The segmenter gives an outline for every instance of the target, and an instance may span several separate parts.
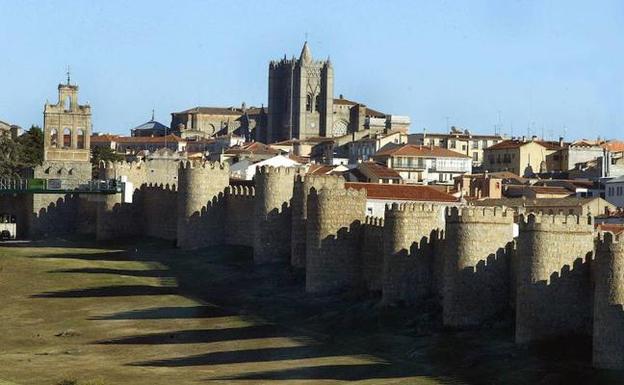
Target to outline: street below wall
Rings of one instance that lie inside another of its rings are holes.
[[[57,240],[0,244],[0,383],[55,385],[64,380],[76,380],[80,383],[149,385],[170,384],[330,384],[347,382],[382,384],[624,384],[624,373],[591,369],[591,339],[579,337],[520,348],[513,343],[512,314],[508,314],[476,331],[457,331],[441,328],[440,309],[434,300],[412,307],[379,307],[379,298],[352,293],[313,297],[304,293],[305,276],[283,264],[253,266],[251,249],[240,247],[218,247],[192,251],[175,250],[172,242],[145,240],[98,244],[86,239]]]

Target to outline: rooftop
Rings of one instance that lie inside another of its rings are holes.
[[[380,184],[370,183],[349,182],[345,183],[345,188],[353,188],[359,190],[366,190],[368,199],[395,200],[418,201],[457,202],[457,198],[429,186],[419,185],[395,184]]]
[[[358,164],[358,168],[363,171],[374,175],[379,178],[401,179],[400,174],[393,169],[377,163],[369,161],[367,162],[363,162]]]
[[[467,156],[451,150],[434,146],[429,146],[409,144],[393,146],[379,151],[373,156],[404,156],[427,157],[438,157],[461,158],[470,158]]]
[[[518,148],[531,143],[535,143],[540,145],[550,150],[557,150],[562,148],[558,142],[545,141],[535,140],[525,140],[512,139],[508,140],[504,140],[487,148],[488,150],[492,149],[496,150],[503,149],[513,149]]]

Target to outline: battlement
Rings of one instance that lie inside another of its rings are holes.
[[[256,170],[256,174],[259,175],[291,175],[294,177],[295,173],[296,175],[296,171],[294,168],[284,167],[264,166],[262,166]]]
[[[480,208],[466,207],[461,208],[455,207],[449,207],[446,209],[445,216],[447,223],[485,222],[490,223],[512,223],[514,219],[513,211],[508,208],[503,206],[497,207],[484,207]]]
[[[385,206],[385,216],[411,215],[421,217],[429,217],[436,216],[440,213],[441,205],[422,203],[393,203]]]
[[[310,195],[316,197],[320,201],[325,201],[337,199],[366,199],[366,190],[351,189],[353,188],[341,189],[321,188],[318,192],[315,188],[311,188]]]
[[[539,214],[532,213],[528,214],[520,214],[518,217],[518,223],[521,231],[555,231],[578,232],[593,232],[593,217],[589,216],[570,214]]]
[[[102,170],[134,170],[143,168],[145,162],[141,160],[129,162],[125,161],[107,161],[101,160],[99,163],[99,168]]]
[[[300,175],[300,174],[296,176],[296,182],[302,182],[308,185],[313,186],[325,186],[339,188],[344,186],[345,180],[342,176],[334,175]]]
[[[597,235],[596,241],[597,243],[597,248],[600,250],[609,250],[614,249],[620,252],[624,252],[624,237],[620,234],[615,234],[609,231],[600,231]]]
[[[188,160],[180,162],[179,169],[183,171],[196,169],[199,170],[229,170],[229,165],[226,163],[207,161],[191,161]]]
[[[177,186],[174,184],[152,182],[145,184],[144,187],[151,189],[156,189],[166,191],[177,191]]]
[[[230,196],[245,197],[254,198],[256,194],[255,193],[255,187],[251,186],[229,186],[226,191],[226,194]]]
[[[384,219],[380,217],[370,216],[367,215],[365,218],[365,222],[364,223],[369,226],[382,228],[384,225]]]

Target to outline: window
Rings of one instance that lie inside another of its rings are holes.
[[[85,147],[85,139],[84,132],[82,129],[78,129],[77,132],[77,148],[82,149],[86,148]]]
[[[488,147],[488,143],[487,140],[483,140],[482,143],[482,148],[486,148]]]
[[[311,95],[307,95],[306,98],[306,111],[312,112],[312,97]]]
[[[452,149],[456,148],[456,142],[455,140],[451,140],[450,143],[449,148],[453,148]]]
[[[71,111],[71,101],[70,96],[65,97],[64,106],[65,111]]]
[[[72,144],[71,130],[69,128],[65,128],[63,132],[63,147],[66,148],[70,148]]]
[[[466,143],[465,145],[464,143],[462,146],[462,151],[466,151],[467,147]]]
[[[472,157],[475,162],[479,160],[478,153],[479,152],[473,152],[473,156]]]
[[[472,148],[474,149],[478,149],[479,145],[479,142],[475,140],[475,141],[472,142]]]
[[[50,146],[53,147],[57,147],[58,145],[58,130],[56,129],[52,129],[50,132]]]

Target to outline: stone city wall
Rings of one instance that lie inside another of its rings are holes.
[[[255,228],[252,214],[255,209],[255,187],[251,186],[229,186],[226,192],[226,207],[225,230],[225,243],[229,245],[235,245],[253,247],[255,235]]]

